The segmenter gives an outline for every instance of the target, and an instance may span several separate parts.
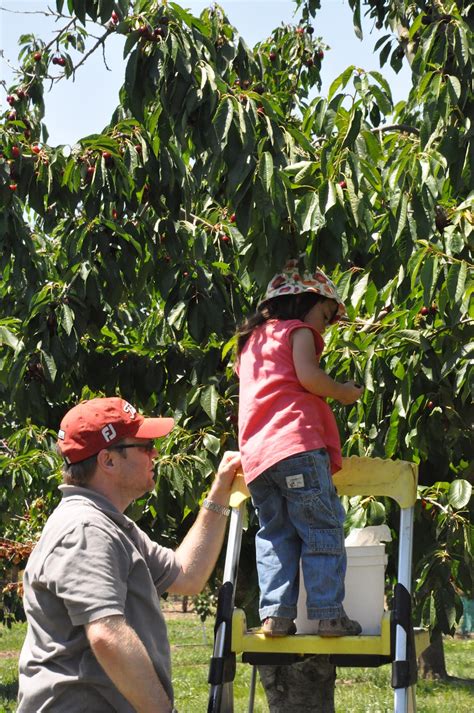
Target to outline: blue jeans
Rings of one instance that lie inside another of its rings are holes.
[[[279,462],[265,471],[248,485],[259,518],[260,528],[256,537],[256,550],[260,595],[260,616],[263,621],[268,615],[295,619],[299,585],[299,565],[301,560],[307,597],[307,613],[309,619],[327,619],[341,617],[346,565],[343,524],[345,517],[345,512],[332,481],[328,454],[324,448],[295,455]]]

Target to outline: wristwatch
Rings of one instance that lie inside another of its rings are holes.
[[[212,501],[207,498],[205,498],[202,503],[202,507],[217,513],[226,516],[230,516],[231,510],[229,507],[218,504]]]

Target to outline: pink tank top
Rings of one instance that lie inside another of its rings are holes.
[[[329,454],[332,473],[337,472],[342,466],[340,439],[336,422],[332,411],[324,398],[316,396],[304,389],[297,378],[293,362],[290,334],[295,330],[301,328],[309,329],[313,332],[317,355],[322,352],[324,345],[322,335],[301,320],[270,320],[254,330],[241,352],[238,368],[240,382],[239,395],[239,444],[246,483],[250,482],[272,465],[290,456],[318,448],[326,448]]]

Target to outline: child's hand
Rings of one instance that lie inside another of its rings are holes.
[[[358,384],[351,380],[339,385],[337,400],[344,405],[349,405],[353,403],[359,399],[363,395],[364,387]]]

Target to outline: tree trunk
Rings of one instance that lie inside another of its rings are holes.
[[[269,707],[270,713],[334,713],[335,666],[329,662],[329,656],[320,655],[313,656],[295,664],[278,666],[270,665],[260,665],[258,669]]]
[[[418,660],[418,670],[420,678],[429,679],[448,679],[446,668],[442,635],[440,631],[434,631],[431,638],[431,642],[429,646],[420,656]]]

